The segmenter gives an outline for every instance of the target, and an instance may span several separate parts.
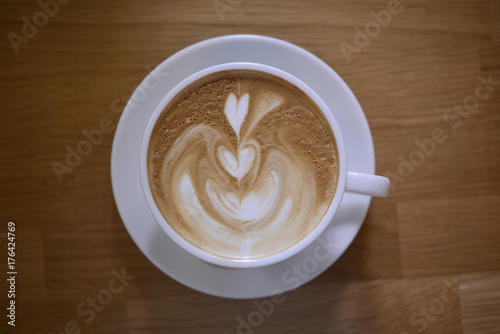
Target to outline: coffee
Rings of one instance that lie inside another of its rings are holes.
[[[186,87],[167,105],[155,126],[149,143],[147,163],[149,183],[156,204],[164,218],[174,231],[193,245],[219,257],[241,260],[257,259],[279,253],[300,241],[319,224],[332,202],[338,179],[338,154],[335,140],[327,121],[320,110],[310,98],[297,87],[278,77],[262,72],[250,70],[230,70],[211,74]]]

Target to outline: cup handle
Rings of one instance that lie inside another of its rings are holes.
[[[386,177],[371,174],[356,172],[347,171],[347,175],[345,191],[355,193],[367,195],[375,197],[385,197],[388,195],[390,187],[390,180]]]

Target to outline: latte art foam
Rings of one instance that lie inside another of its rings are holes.
[[[213,74],[187,87],[168,105],[159,119],[151,137],[148,154],[148,172],[151,188],[157,205],[168,224],[188,242],[216,256],[234,259],[256,259],[280,252],[294,245],[312,231],[323,218],[333,198],[337,181],[337,151],[335,141],[326,121],[317,106],[299,89],[279,78],[256,71],[227,71]]]

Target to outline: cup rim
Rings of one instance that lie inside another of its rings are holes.
[[[232,268],[250,268],[268,266],[285,260],[297,254],[317,239],[331,222],[339,208],[345,191],[345,187],[347,171],[347,158],[344,143],[340,129],[330,109],[317,93],[301,80],[285,71],[272,66],[251,62],[231,62],[211,66],[194,73],[175,85],[160,102],[150,118],[143,137],[141,145],[139,165],[141,186],[147,204],[156,221],[167,235],[183,249],[202,260],[215,265]],[[218,72],[228,70],[254,70],[277,76],[294,85],[307,95],[318,107],[323,115],[327,120],[336,142],[338,157],[337,165],[338,169],[338,179],[334,195],[326,213],[313,230],[293,245],[283,251],[264,257],[253,259],[233,259],[221,257],[210,253],[194,245],[185,239],[172,228],[163,216],[157,206],[150,187],[147,166],[147,157],[150,138],[159,118],[170,101],[185,88],[196,81],[208,75]]]

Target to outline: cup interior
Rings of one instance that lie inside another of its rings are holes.
[[[180,82],[165,96],[155,110],[147,126],[142,142],[140,156],[140,175],[143,192],[149,208],[155,219],[165,233],[182,248],[198,258],[215,265],[233,268],[250,268],[271,265],[289,258],[301,251],[315,240],[326,228],[333,218],[341,203],[345,188],[347,169],[346,153],[340,129],[329,108],[319,95],[299,79],[286,72],[274,67],[257,63],[237,62],[217,65],[207,68],[193,74]],[[156,205],[149,182],[147,165],[148,149],[151,136],[159,118],[170,101],[185,88],[200,79],[214,73],[228,70],[251,70],[258,71],[273,75],[285,80],[299,88],[318,106],[329,125],[336,142],[338,153],[338,179],[335,192],[331,203],[326,213],[318,225],[308,234],[294,245],[278,253],[257,259],[246,260],[232,259],[220,257],[207,252],[190,243],[176,232],[167,222]]]

